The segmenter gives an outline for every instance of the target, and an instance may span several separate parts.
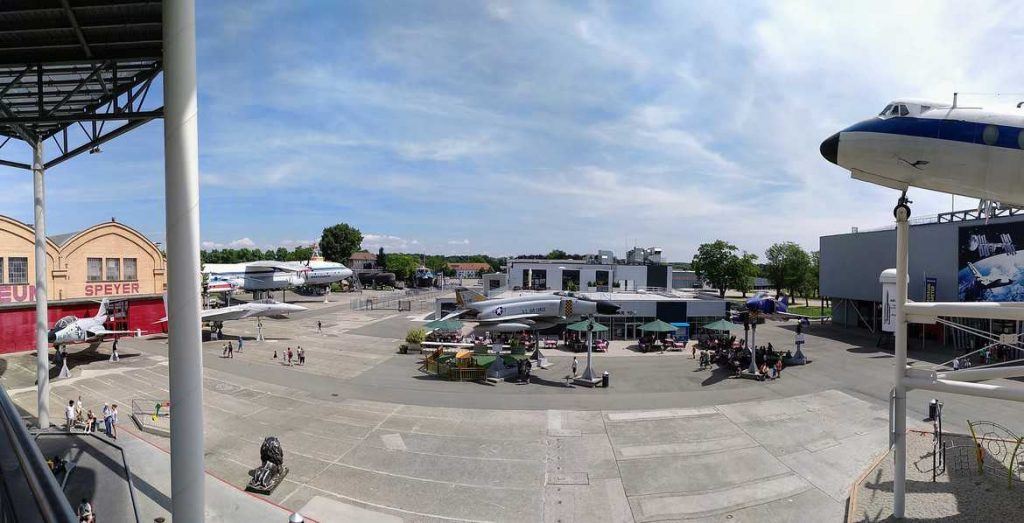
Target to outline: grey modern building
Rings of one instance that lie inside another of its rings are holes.
[[[516,258],[508,261],[508,285],[514,289],[553,290],[604,292],[615,290],[659,289],[664,290],[672,288],[672,266],[660,264],[638,264],[598,263],[594,260],[560,260]]]
[[[1018,264],[1015,241],[1024,241],[1024,214],[1016,210],[998,210],[987,219],[976,211],[958,211],[918,220],[910,226],[909,279],[908,299],[916,301],[1024,301],[1024,288],[1020,283],[1024,258]],[[820,278],[821,294],[832,300],[833,322],[840,325],[859,326],[878,332],[881,321],[881,287],[879,276],[882,271],[895,266],[895,226],[887,229],[825,236],[820,238],[821,265]],[[976,327],[995,332],[1018,332],[1019,326],[1012,323],[985,320]],[[951,332],[939,327],[927,326],[924,335],[946,341]]]

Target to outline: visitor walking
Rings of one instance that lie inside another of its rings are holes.
[[[238,345],[237,352],[241,353],[243,349],[243,339],[239,334],[238,339]]]
[[[228,348],[226,344],[225,343],[222,347],[222,358],[227,358],[227,354]]]
[[[322,333],[322,323],[319,319],[317,322],[317,331],[318,333]]]
[[[775,369],[775,378],[781,378],[781,372],[783,367],[783,363],[781,358],[777,359],[774,367]]]
[[[288,347],[286,355],[288,365],[291,366],[294,364],[292,362],[293,358],[293,353],[292,348]]]
[[[111,362],[119,362],[118,347],[118,338],[115,338],[112,345],[112,353],[110,359]]]
[[[273,352],[272,360],[277,360],[278,357],[276,349]]]
[[[74,427],[75,413],[75,403],[73,400],[69,400],[69,402],[65,410],[66,429],[69,433]]]
[[[304,366],[305,362],[305,352],[304,350],[300,345],[297,349],[299,364],[299,365]]]
[[[101,413],[102,413],[105,431],[108,437],[112,437],[112,412],[108,404],[104,403]]]
[[[696,359],[697,348],[695,344],[691,349],[692,355],[692,359]],[[685,345],[685,340],[684,343]]]
[[[118,422],[118,404],[112,404],[111,409],[111,426],[112,438],[116,440],[117,438],[117,431],[116,427]]]
[[[577,357],[574,356],[572,361],[571,368],[572,377],[576,379],[578,367],[578,362]]]
[[[229,340],[227,347],[228,358],[233,358],[234,350],[233,343]]]
[[[958,358],[954,358],[952,362],[952,367],[954,371],[959,370],[960,368],[960,359]]]

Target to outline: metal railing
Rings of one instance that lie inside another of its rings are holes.
[[[430,300],[432,309],[432,299],[451,292],[451,289],[436,289],[425,291],[409,289],[402,291],[395,291],[370,297],[361,297],[350,300],[350,309],[355,310],[390,310],[409,311],[415,306],[417,310],[422,309],[422,304]]]
[[[0,475],[0,522],[37,521],[60,523],[74,523],[78,520],[38,447],[33,440],[16,408],[4,389],[0,387],[0,465],[3,471]]]

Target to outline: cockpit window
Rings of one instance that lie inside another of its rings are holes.
[[[900,116],[906,116],[910,113],[906,105],[900,104],[899,107],[899,112]]]
[[[883,116],[881,117],[887,116],[890,111],[893,107],[893,104],[889,104],[880,112],[878,116]]]
[[[78,319],[74,316],[67,316],[62,318],[56,322],[54,328],[60,330],[75,322]]]

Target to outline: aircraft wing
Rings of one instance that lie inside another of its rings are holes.
[[[440,319],[442,321],[456,318],[460,317],[470,311],[470,309],[462,309],[451,312]]]
[[[251,317],[253,311],[248,309],[240,309],[231,307],[233,308],[213,309],[206,309],[201,312],[201,321],[205,322],[210,321],[224,321],[242,319]]]
[[[831,316],[809,316],[786,312],[776,312],[775,314],[782,317],[798,319],[805,319],[813,321],[825,320],[831,318]]]
[[[137,332],[133,330],[108,330],[104,328],[100,327],[100,328],[89,329],[88,333],[93,337],[112,335],[121,334],[134,334]]]

